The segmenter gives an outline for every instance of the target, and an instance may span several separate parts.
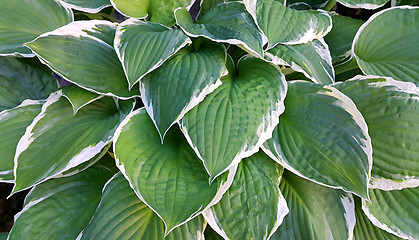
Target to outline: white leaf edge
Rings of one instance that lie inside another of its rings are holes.
[[[347,1],[343,0],[337,0],[337,2],[338,2],[346,7],[351,8],[360,8],[364,9],[373,10],[383,6],[388,2],[391,0],[386,0],[388,1],[382,4],[365,3],[366,2],[364,1],[361,2],[365,2],[363,3],[356,4],[352,4]]]
[[[90,100],[76,108],[72,101],[70,97],[69,97],[65,94],[63,92],[63,97],[64,97],[69,101],[72,106],[74,114],[75,116],[79,110],[84,107],[95,101],[100,99],[104,97],[106,95],[99,95],[96,97]]]
[[[60,2],[60,4],[69,8],[80,11],[90,13],[97,13],[101,11],[102,10],[107,7],[112,6],[110,2],[106,4],[102,4],[101,6],[94,8],[89,8],[78,6],[78,5],[67,2],[69,0],[56,0]]]
[[[348,240],[352,240],[353,239],[353,235],[356,222],[355,208],[355,204],[354,199],[351,193],[345,193],[348,195],[342,195],[340,199],[345,211],[344,216],[348,229],[348,234],[349,232],[348,239]]]

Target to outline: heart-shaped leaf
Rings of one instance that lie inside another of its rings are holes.
[[[83,107],[94,101],[104,97],[104,95],[99,95],[95,93],[85,90],[81,88],[76,85],[72,84],[72,85],[65,86],[62,90],[63,96],[67,98],[70,102],[73,108],[73,110],[75,114]]]
[[[372,9],[376,9],[384,5],[391,0],[338,0],[336,1],[343,5],[350,8],[355,8]]]
[[[367,126],[361,114],[357,109],[354,103],[346,96],[333,87],[325,87],[321,85],[300,81],[296,81],[289,84],[289,91],[285,103],[285,112],[279,117],[279,125],[275,128],[272,139],[268,140],[263,146],[263,150],[287,169],[300,176],[320,184],[335,188],[340,188],[353,193],[368,199],[368,191],[367,187],[370,177],[372,161],[372,153],[371,140],[368,134]]]
[[[211,181],[224,172],[231,166],[239,163],[241,159],[248,157],[257,152],[262,144],[271,137],[272,131],[279,121],[278,117],[284,110],[283,102],[286,94],[287,86],[284,76],[277,67],[257,58],[245,55],[237,64],[237,70],[231,69],[230,74],[220,80],[224,83],[210,94],[199,104],[187,113],[180,122],[183,132],[187,138],[189,143],[203,162],[206,169],[210,176]]]
[[[103,9],[109,6],[111,6],[111,4],[109,0],[59,0],[59,2],[63,5],[76,10],[91,13],[97,13],[99,12]]]

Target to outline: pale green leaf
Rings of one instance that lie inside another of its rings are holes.
[[[203,162],[212,180],[225,171],[231,166],[239,163],[241,159],[248,157],[258,151],[263,142],[270,138],[273,130],[278,123],[278,117],[284,110],[283,102],[286,94],[287,86],[284,76],[277,67],[257,58],[249,56],[245,56],[238,61],[237,69],[230,70],[230,74],[221,79],[222,85],[209,95],[200,103],[186,114],[180,122],[183,132],[196,153]]]
[[[103,95],[99,95],[81,88],[76,85],[72,84],[72,85],[65,86],[62,90],[63,96],[67,98],[70,102],[73,108],[73,110],[75,114],[83,107],[105,96]]]
[[[63,5],[76,10],[91,13],[97,13],[99,12],[103,9],[109,6],[111,6],[110,0],[59,0],[59,2]]]
[[[300,81],[295,81],[289,84],[289,91],[285,100],[285,111],[279,118],[279,125],[275,128],[272,139],[268,140],[263,146],[263,150],[287,169],[300,176],[320,184],[354,193],[368,199],[368,191],[367,187],[370,177],[372,161],[372,148],[365,121],[353,102],[346,96],[333,87],[325,87],[321,85]]]
[[[372,9],[376,9],[383,6],[388,2],[391,0],[337,0],[339,3],[349,8],[355,8]]]

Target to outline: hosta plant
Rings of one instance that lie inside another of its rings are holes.
[[[358,239],[419,239],[419,10],[414,1],[362,0],[315,1],[247,0],[202,0],[0,0],[0,181],[14,184],[12,194],[30,189],[21,212],[16,215],[14,225],[10,232],[0,234],[0,239],[147,239]],[[364,20],[346,16],[334,11],[343,7],[374,9]]]

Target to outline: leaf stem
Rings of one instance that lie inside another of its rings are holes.
[[[335,6],[336,2],[336,0],[329,0],[326,5],[323,9],[323,10],[328,11],[329,11]]]
[[[342,64],[335,67],[335,73],[336,75],[339,74],[352,70],[359,68],[357,62],[354,57],[353,58],[345,63]]]

